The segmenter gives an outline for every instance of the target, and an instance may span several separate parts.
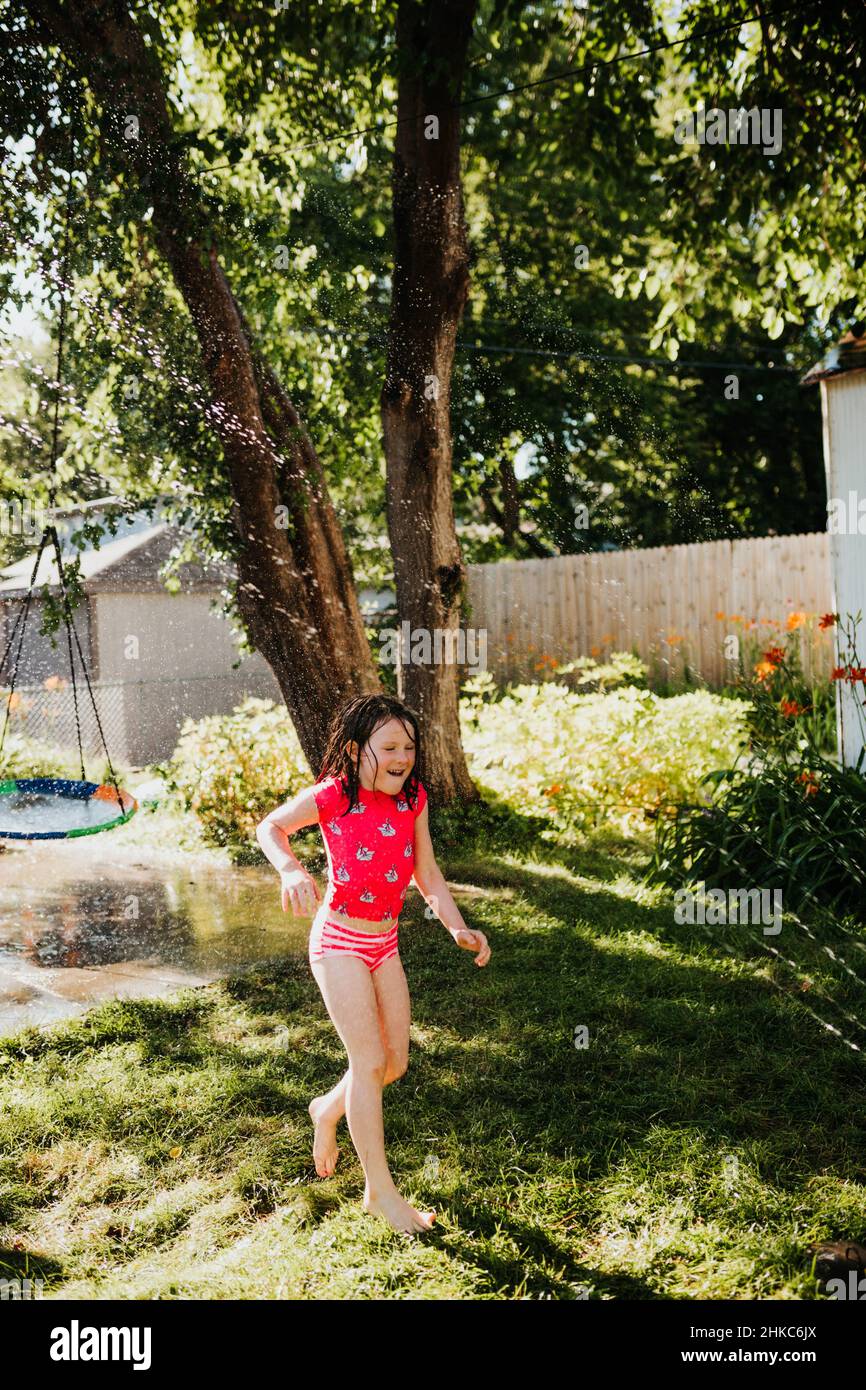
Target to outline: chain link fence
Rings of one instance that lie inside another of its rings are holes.
[[[92,681],[93,702],[83,681],[78,682],[78,714],[83,749],[88,759],[105,756],[94,711],[94,700],[112,762],[138,766],[163,760],[172,754],[184,719],[229,712],[248,695],[283,701],[276,682],[270,672],[239,673],[144,680],[130,682]],[[50,685],[26,685],[15,688],[7,735],[18,734],[65,753],[77,752],[75,700],[71,683],[67,680]],[[8,687],[0,703],[0,726],[4,716]]]

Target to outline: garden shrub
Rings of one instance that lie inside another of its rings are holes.
[[[605,663],[600,663],[592,656],[583,656],[555,668],[556,676],[571,676],[570,687],[581,693],[601,693],[625,686],[646,687],[649,667],[633,652],[613,652]]]
[[[461,706],[464,743],[471,771],[486,801],[462,808],[431,808],[431,824],[441,849],[456,849],[478,844],[527,845],[546,829],[558,836],[602,826],[625,831],[645,822],[671,801],[695,800],[701,778],[714,767],[734,765],[741,747],[747,712],[742,702],[700,691],[666,700],[638,687],[626,686],[607,694],[580,695],[555,682],[512,687],[500,697],[488,673],[467,681]],[[265,814],[313,780],[285,707],[269,700],[247,699],[233,713],[186,722],[166,774],[171,789],[198,818],[209,843],[229,847],[254,843],[255,827]]]
[[[466,851],[478,851],[495,847],[500,851],[527,852],[544,840],[550,824],[548,817],[526,815],[504,801],[491,795],[488,788],[484,799],[464,804],[459,802],[446,806],[437,806],[431,803],[429,820],[431,835],[437,852],[457,856]]]
[[[274,701],[249,697],[230,714],[206,717],[197,721],[186,720],[168,770],[168,784],[200,821],[206,840],[220,846],[255,841],[255,827],[266,814],[313,781],[287,709]]]
[[[67,749],[62,750],[23,735],[7,733],[0,761],[0,778],[4,779],[32,777],[55,777],[77,779],[82,774],[77,752]],[[93,781],[103,781],[104,756],[99,762],[88,760],[85,768],[88,778]]]
[[[701,691],[665,699],[641,688],[625,687],[606,694],[580,695],[555,682],[512,686],[499,697],[489,673],[467,682],[461,713],[464,744],[474,780],[524,814],[546,816],[557,833],[565,834],[603,826],[625,831],[649,822],[665,804],[698,799],[702,777],[717,766],[733,767],[744,747],[748,710],[744,702]]]

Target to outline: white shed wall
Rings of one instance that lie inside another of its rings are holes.
[[[833,589],[833,608],[843,618],[863,613],[858,634],[859,660],[864,662],[866,642],[866,537],[859,532],[856,500],[852,515],[848,505],[851,492],[859,499],[866,497],[866,371],[861,370],[845,375],[824,379],[821,383],[825,463],[829,499],[841,499],[848,510],[847,533],[829,535]],[[863,735],[866,712],[859,704],[864,694],[864,684],[837,681],[837,724],[840,755],[845,765],[854,766],[864,745]],[[840,662],[850,654],[841,652]]]
[[[123,694],[123,747],[116,756],[135,765],[161,760],[172,754],[183,720],[228,712],[247,695],[283,700],[274,674],[259,653],[246,656],[236,670],[231,669],[239,656],[228,622],[210,607],[211,594],[170,594],[122,592],[94,594],[94,649],[100,684],[120,682]],[[137,657],[128,654],[136,649],[129,639],[137,639]]]
[[[124,680],[223,675],[229,672],[238,655],[228,622],[210,607],[211,593],[186,594],[118,592],[94,594],[94,644],[100,680]],[[244,659],[243,669],[268,671],[267,662],[257,653]],[[127,655],[129,638],[137,638],[138,658]]]

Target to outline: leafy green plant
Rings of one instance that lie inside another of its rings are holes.
[[[831,679],[816,673],[818,665],[814,649],[816,615],[794,612],[789,615],[786,628],[773,642],[761,642],[745,633],[741,643],[739,674],[733,684],[734,691],[749,701],[751,708],[750,725],[753,747],[772,752],[809,747],[827,754],[835,748],[835,693]],[[804,670],[803,656],[804,635],[812,650],[811,675]],[[836,615],[826,615],[818,621],[818,630],[827,630],[835,623]]]
[[[749,884],[782,889],[785,905],[796,910],[813,903],[862,916],[866,899],[866,780],[859,769],[841,769],[828,760],[812,754],[807,763],[751,761],[745,768],[713,771],[703,781],[715,792],[709,805],[676,807],[658,818],[653,858],[648,874],[649,881],[678,887],[703,880],[723,888]]]
[[[27,777],[61,777],[80,778],[80,762],[75,751],[68,749],[60,749],[20,734],[7,732],[0,764],[0,776],[4,778]],[[94,760],[93,766],[88,762],[86,769],[88,776],[93,780],[103,780],[95,771],[97,765]]]
[[[812,904],[862,916],[866,902],[866,783],[862,770],[863,754],[856,768],[840,768],[823,750],[827,741],[826,716],[805,704],[804,683],[795,645],[789,642],[767,648],[740,685],[749,696],[751,756],[745,766],[708,773],[703,783],[711,792],[708,804],[674,807],[658,821],[649,880],[680,886],[685,882],[712,881],[722,887],[749,883],[782,888],[787,905],[796,908]],[[827,615],[821,621],[825,629],[840,623],[838,650],[844,664],[834,669],[833,677],[856,686],[866,680],[857,653],[857,617]],[[856,706],[863,727],[862,705]]]
[[[549,819],[545,816],[524,815],[508,802],[490,795],[489,790],[486,799],[465,804],[455,803],[449,806],[430,806],[430,830],[437,852],[458,855],[471,851],[488,850],[494,846],[500,851],[525,852],[541,841],[549,827]]]
[[[473,777],[480,786],[524,814],[546,817],[557,835],[604,826],[623,831],[644,825],[669,803],[696,800],[702,778],[716,767],[735,765],[746,741],[748,707],[743,702],[700,691],[664,700],[650,691],[628,686],[607,694],[580,695],[555,682],[510,687],[500,696],[482,676],[465,686],[462,710],[463,739]]]
[[[593,657],[583,656],[555,668],[555,673],[559,676],[574,675],[573,684],[580,693],[604,692],[625,686],[645,687],[647,683],[648,667],[635,652],[612,652],[607,662],[599,663]]]
[[[169,786],[198,818],[208,842],[221,846],[254,841],[256,824],[271,810],[313,780],[286,708],[270,700],[247,698],[230,714],[186,721],[168,768]]]

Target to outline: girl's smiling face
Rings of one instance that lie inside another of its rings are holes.
[[[359,771],[361,785],[368,790],[383,791],[395,796],[399,793],[414,764],[416,753],[415,742],[411,727],[403,724],[398,718],[393,717],[373,731],[362,751]],[[352,757],[357,756],[354,743],[349,750]]]

